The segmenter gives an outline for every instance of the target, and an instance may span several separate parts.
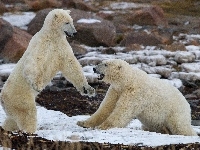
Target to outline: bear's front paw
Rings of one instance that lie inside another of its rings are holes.
[[[90,97],[94,97],[96,95],[95,90],[94,88],[89,85],[86,85],[85,87],[84,85],[81,91],[81,95],[88,95]]]
[[[97,127],[97,129],[106,130],[111,128],[115,128],[114,127],[112,124],[104,122],[105,123],[103,123]]]
[[[89,124],[85,121],[79,121],[78,120],[77,125],[84,128],[93,128],[95,127]]]

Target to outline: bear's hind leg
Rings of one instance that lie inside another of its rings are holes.
[[[20,115],[19,113],[17,117],[16,115],[16,121],[19,128],[21,130],[28,133],[34,133],[36,131],[37,125],[37,115],[36,108],[31,108],[33,109],[27,109],[21,112],[20,111]]]
[[[2,126],[4,130],[10,131],[14,131],[19,130],[19,129],[16,122],[10,117],[7,117],[3,124],[3,126]]]
[[[169,130],[170,130],[171,134],[176,135],[194,136],[197,136],[197,134],[194,130],[191,125],[191,121],[189,117],[188,118],[187,120],[187,116],[182,116],[178,117],[174,117],[170,118],[170,121],[169,119],[167,124],[169,125],[167,125]]]
[[[187,124],[185,124],[181,124],[183,125],[172,125],[170,126],[170,130],[173,135],[178,135],[193,136],[197,136],[197,134],[194,130],[190,124],[185,125]]]

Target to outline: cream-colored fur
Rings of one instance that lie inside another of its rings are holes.
[[[93,88],[89,86],[86,79],[83,74],[82,68],[77,60],[74,55],[70,45],[69,44],[66,39],[66,35],[71,37],[76,31],[73,25],[73,21],[69,14],[70,11],[66,10],[59,9],[55,9],[48,14],[44,22],[44,24],[41,30],[33,36],[26,51],[22,57],[17,63],[15,68],[9,77],[4,86],[2,90],[1,97],[1,102],[4,109],[6,113],[7,117],[3,125],[3,129],[12,131],[15,130],[21,130],[32,133],[36,131],[37,123],[37,116],[36,109],[35,98],[40,91],[48,84],[58,71],[61,71],[68,81],[70,81],[82,95],[86,95],[93,96],[95,92]]]
[[[94,69],[94,71],[99,74],[101,78],[104,77],[103,80],[104,81],[111,84],[107,92],[105,97],[98,110],[88,119],[77,123],[79,126],[86,127],[96,127],[100,129],[107,129],[117,127],[123,127],[127,126],[130,121],[135,118],[139,119],[143,125],[143,129],[148,131],[164,133],[173,134],[177,134],[191,136],[197,136],[191,125],[191,111],[190,107],[188,103],[182,94],[174,87],[165,81],[155,78],[149,76],[143,71],[139,69],[131,67],[129,64],[124,61],[118,59],[116,60],[107,60],[98,65]]]

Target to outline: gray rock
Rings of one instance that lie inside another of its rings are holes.
[[[101,61],[102,63],[102,59],[97,57],[86,57],[82,58],[78,60],[81,65],[83,66],[92,65],[96,65],[100,63]]]
[[[191,73],[179,72],[172,72],[169,78],[171,79],[176,78],[187,81],[190,81],[194,82],[198,80],[200,80],[200,73],[196,73],[190,72]]]
[[[181,68],[183,72],[188,72],[186,73],[192,72],[196,72],[196,73],[200,72],[200,62],[196,63],[184,63],[180,65]]]
[[[152,56],[138,56],[138,61],[142,63],[145,63],[151,66],[155,66],[166,65],[167,61],[165,57],[162,55],[154,55]]]
[[[178,51],[177,53],[176,51],[175,57],[176,58],[174,58],[177,63],[186,63],[193,62],[195,59],[195,55],[191,52],[182,52]]]
[[[173,70],[174,69],[171,69],[166,66],[161,66],[151,67],[147,65],[142,65],[139,67],[137,67],[149,74],[158,74],[165,78],[169,78],[170,77]]]

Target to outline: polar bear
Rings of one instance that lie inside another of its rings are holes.
[[[36,132],[37,122],[37,114],[36,109],[35,98],[42,89],[48,84],[58,71],[61,71],[66,79],[71,82],[82,95],[94,96],[95,91],[88,83],[83,73],[82,68],[78,61],[74,55],[72,49],[66,39],[66,36],[72,37],[76,32],[72,19],[69,14],[71,12],[68,10],[58,9],[54,9],[49,13],[45,19],[43,26],[40,31],[33,36],[23,56],[18,62],[3,87],[1,94],[1,103],[6,113],[7,117],[3,125],[3,129],[11,131],[16,130],[21,130],[25,132],[32,133]]]
[[[100,129],[107,129],[117,127],[123,127],[127,126],[130,121],[135,118],[139,119],[143,125],[142,128],[149,131],[163,133],[184,135],[189,136],[197,136],[191,125],[191,111],[190,106],[182,94],[174,87],[165,81],[152,77],[148,75],[143,71],[137,68],[134,68],[126,62],[122,60],[116,59],[112,60],[105,60],[94,68],[94,72],[98,73],[100,79],[110,84],[109,88],[104,99],[99,108],[91,117],[84,121],[77,122],[78,125],[84,127],[96,127]]]

